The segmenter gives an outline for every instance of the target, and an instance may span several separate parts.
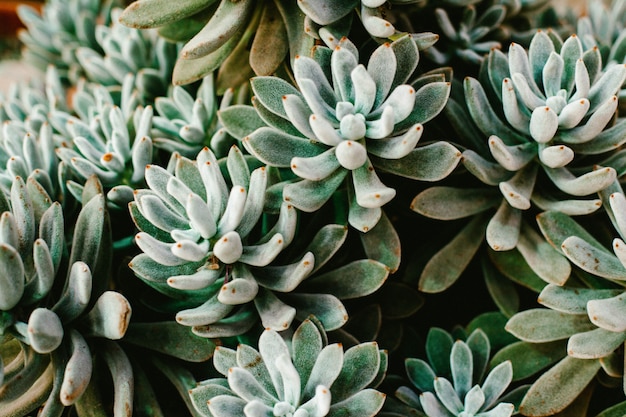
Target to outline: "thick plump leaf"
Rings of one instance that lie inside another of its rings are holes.
[[[377,375],[381,364],[378,346],[375,341],[370,343],[362,343],[347,350],[344,354],[343,366],[337,378],[331,388],[332,397],[334,404],[355,395],[359,391],[368,386]]]
[[[245,148],[256,157],[268,165],[280,167],[289,167],[293,157],[307,158],[316,156],[321,154],[328,148],[317,144],[307,139],[287,134],[275,129],[267,127],[258,129],[248,136],[245,137],[242,142]]]
[[[426,351],[429,363],[437,376],[449,376],[451,373],[450,360],[449,360],[454,341],[449,333],[439,328],[434,327],[429,330],[426,341]]]
[[[265,127],[265,124],[259,116],[254,107],[247,105],[233,105],[221,110],[217,114],[220,121],[229,134],[238,139],[241,139],[261,127]]]
[[[553,310],[571,314],[587,314],[587,303],[592,300],[600,300],[616,296],[623,292],[617,289],[592,289],[562,286],[548,284],[541,292],[538,298],[538,302],[547,307]]]
[[[121,339],[125,334],[129,324],[132,310],[130,304],[126,298],[119,293],[112,291],[105,291],[97,300],[93,308],[80,320],[86,328],[85,334],[98,337],[104,337],[113,340]]]
[[[295,332],[292,339],[293,358],[293,362],[300,376],[301,384],[303,390],[315,365],[317,358],[323,347],[323,341],[320,332],[312,321],[307,319],[301,324]]]
[[[196,362],[202,362],[208,360],[213,354],[216,345],[211,341],[207,339],[198,337],[192,333],[188,327],[182,326],[173,321],[169,322],[151,323],[134,323],[130,325],[124,339],[127,342],[170,355],[187,361]]]
[[[576,334],[570,337],[567,348],[568,355],[580,359],[597,359],[606,357],[615,352],[623,344],[626,339],[626,333],[622,332],[615,332],[607,330],[603,328],[598,328],[590,331]]]
[[[406,156],[402,158],[390,160],[381,158],[371,155],[371,159],[375,167],[388,172],[404,177],[421,181],[438,181],[448,176],[460,162],[462,154],[457,148],[447,142],[441,141],[427,145],[417,147]]]
[[[578,397],[600,368],[599,360],[583,360],[570,357],[566,357],[545,373],[533,384],[524,398],[520,407],[520,412],[528,416],[542,416],[555,414],[564,409]]]
[[[423,392],[428,391],[434,391],[434,387],[433,383],[437,376],[426,362],[420,359],[409,358],[405,360],[405,367],[407,375],[413,385]]]
[[[250,0],[237,1],[223,0],[213,14],[203,29],[187,42],[180,53],[182,59],[197,59],[215,51],[221,47],[232,38],[237,37],[236,34],[245,28],[249,17],[254,8],[254,3]]]
[[[103,196],[99,194],[84,205],[76,221],[75,230],[72,245],[72,252],[70,258],[70,265],[77,261],[83,261],[88,265],[91,271],[95,273],[97,270],[96,266],[101,255],[100,251],[108,251],[112,249],[103,247],[103,241],[105,234],[109,232],[106,228],[106,220],[107,214],[105,206],[105,200]]]
[[[471,351],[467,344],[461,341],[456,341],[452,348],[450,356],[450,363],[452,379],[455,390],[458,396],[462,398],[468,393],[473,385],[473,356]]]
[[[532,270],[546,282],[561,285],[565,283],[569,277],[571,272],[571,266],[567,259],[547,242],[532,228],[523,223],[517,246],[518,251],[520,252]]]
[[[490,366],[494,367],[506,361],[510,361],[513,368],[513,380],[516,381],[524,379],[555,363],[566,355],[566,340],[544,343],[532,343],[520,341],[507,345],[496,353],[491,360]]]
[[[315,316],[323,323],[325,330],[335,330],[341,327],[347,321],[348,317],[347,311],[341,301],[334,296],[329,294],[292,294],[284,295],[284,299],[296,308],[296,315],[301,321],[311,315]]]
[[[421,87],[415,94],[415,106],[410,115],[396,126],[396,130],[403,130],[414,124],[419,123],[424,124],[439,114],[445,106],[451,89],[451,84],[448,82],[433,82]]]
[[[31,314],[28,320],[28,336],[30,344],[37,353],[47,354],[58,348],[62,341],[64,334],[63,326],[58,316],[52,311],[46,308],[36,308]]]
[[[474,256],[478,249],[482,243],[485,230],[485,216],[476,216],[445,246],[430,259],[422,272],[420,277],[419,288],[422,291],[432,293],[441,292],[453,285]]]
[[[0,285],[2,288],[2,292],[0,292],[0,310],[5,311],[10,310],[18,304],[24,292],[25,285],[24,270],[24,266],[19,254],[11,245],[0,244],[0,262],[3,266],[3,270],[0,273]]]
[[[190,16],[211,5],[216,0],[182,0],[178,2],[173,2],[166,0],[138,0],[129,5],[124,11],[120,17],[121,23],[130,27],[141,28],[151,28],[161,26],[178,21],[188,16]]]
[[[232,36],[220,47],[214,51],[206,55],[196,59],[178,59],[174,68],[172,78],[172,82],[176,85],[185,85],[201,79],[219,67],[233,51],[237,45],[239,40],[238,36]]]
[[[372,389],[366,389],[341,402],[332,405],[328,414],[326,415],[329,417],[368,417],[375,416],[382,407],[385,400],[385,394],[384,394]]]
[[[623,293],[614,297],[598,300],[590,300],[587,305],[588,315],[592,322],[598,326],[607,330],[620,333],[626,331],[625,311],[626,309],[626,294]]]
[[[622,280],[626,280],[626,269],[617,257],[609,253],[603,248],[599,248],[577,236],[571,236],[563,241],[561,247],[566,256],[575,264],[584,270],[598,276],[609,279]]]
[[[563,243],[569,236],[577,236],[596,247],[602,247],[602,245],[588,232],[573,219],[567,215],[556,211],[549,211],[538,214],[537,218],[537,222],[543,235],[550,244],[556,249],[560,251]]]
[[[203,415],[210,415],[207,403],[211,399],[220,395],[235,395],[228,387],[227,379],[214,379],[212,380],[206,381],[202,384],[190,390],[189,394],[192,402],[196,410]]]
[[[316,181],[304,180],[289,184],[285,186],[283,194],[283,199],[299,209],[306,212],[312,212],[317,210],[325,204],[341,184],[349,171],[339,168],[333,174],[322,181]]]
[[[428,217],[443,220],[452,220],[470,216],[479,213],[497,205],[501,202],[502,198],[501,194],[496,190],[489,188],[462,188],[437,186],[426,189],[416,196],[411,203],[410,208],[414,211]]]
[[[298,90],[281,78],[275,77],[256,77],[251,80],[251,84],[254,94],[264,107],[274,113],[288,120],[288,116],[283,105],[283,96],[292,95],[302,98],[302,96]]]
[[[389,268],[389,272],[394,273],[398,268],[400,264],[401,254],[401,244],[400,239],[393,225],[383,211],[381,216],[375,227],[371,229],[366,233],[361,233],[360,238],[366,254],[369,259],[375,260],[384,264]]]
[[[492,249],[496,251],[508,251],[515,248],[519,241],[521,221],[522,219],[522,210],[511,206],[507,200],[503,199],[498,209],[495,214],[488,223],[485,236],[487,242]]]
[[[504,392],[511,382],[513,374],[511,362],[507,361],[496,366],[489,374],[482,385],[482,390],[485,396],[485,400],[484,407],[487,408],[494,404]]]
[[[388,268],[382,263],[368,259],[355,261],[324,274],[306,281],[301,287],[302,291],[322,293],[330,293],[340,299],[348,299],[362,297],[372,293],[378,289],[385,281],[389,273]]]
[[[246,405],[246,401],[238,397],[227,395],[219,395],[208,401],[208,407],[212,415],[223,417],[238,417],[244,415],[244,408]]]
[[[465,79],[464,86],[466,103],[472,118],[482,132],[486,135],[495,135],[503,139],[508,139],[507,144],[525,143],[527,139],[508,127],[503,121],[499,119],[491,106],[484,90],[478,80],[469,77]]]
[[[323,26],[333,23],[351,12],[359,3],[357,0],[346,0],[329,3],[312,0],[310,1],[299,1],[298,5],[305,14],[316,23]]]
[[[531,309],[519,313],[512,317],[506,324],[506,329],[521,340],[537,343],[542,343],[565,339],[576,333],[592,330],[595,326],[590,322],[586,315],[575,315],[562,313],[546,309]]]
[[[343,365],[344,355],[342,344],[336,343],[324,347],[316,356],[315,363],[310,372],[308,380],[302,394],[304,398],[311,398],[315,395],[315,391],[318,386],[330,387],[339,375]]]

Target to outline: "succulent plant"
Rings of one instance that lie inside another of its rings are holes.
[[[256,168],[251,174],[242,152],[233,146],[226,161],[226,169],[231,182],[230,190],[211,151],[207,147],[199,153],[195,163],[179,155],[172,175],[161,167],[149,165],[146,169],[146,180],[151,189],[137,191],[130,207],[133,219],[141,231],[136,237],[137,244],[144,253],[134,257],[129,266],[143,280],[165,294],[178,299],[185,298],[187,308],[177,312],[177,322],[192,327],[195,333],[208,337],[232,336],[246,332],[258,321],[251,305],[252,300],[265,328],[285,331],[296,316],[301,317],[315,312],[329,330],[338,328],[348,319],[345,309],[338,298],[353,298],[375,291],[387,277],[388,270],[385,265],[369,260],[355,261],[334,272],[328,272],[315,280],[308,277],[323,265],[341,246],[347,232],[343,226],[331,225],[320,230],[307,250],[285,266],[272,263],[294,238],[297,217],[295,208],[283,202],[274,227],[270,230],[263,228],[259,236],[257,224],[261,219],[268,177],[266,167]],[[361,282],[341,284],[340,276],[355,272],[363,277]],[[299,294],[302,290],[311,294]]]
[[[252,155],[271,166],[289,168],[302,180],[284,184],[283,199],[303,211],[311,212],[320,208],[342,184],[347,182],[349,190],[349,223],[357,229],[366,233],[377,224],[382,214],[381,207],[395,197],[395,191],[382,183],[377,174],[377,169],[415,179],[435,181],[448,175],[459,161],[459,152],[445,141],[415,148],[423,132],[423,124],[437,115],[443,107],[449,93],[450,83],[431,78],[421,89],[405,83],[416,67],[419,57],[417,47],[408,35],[392,43],[380,46],[371,56],[367,67],[359,63],[356,47],[346,38],[332,42],[329,48],[317,48],[316,59],[302,56],[294,61],[294,74],[299,90],[278,77],[256,77],[251,80],[255,96],[254,105],[258,115],[249,110],[249,122],[242,126],[237,117],[241,107],[234,107],[231,113],[221,112],[220,117],[227,131],[236,137],[243,137],[242,144]]]
[[[323,329],[312,320],[305,320],[296,330],[290,340],[286,341],[275,331],[267,330],[259,337],[258,350],[241,343],[236,350],[220,347],[215,350],[214,366],[225,378],[215,378],[203,381],[189,393],[197,410],[202,416],[249,416],[264,415],[304,417],[311,416],[342,416],[346,415],[375,416],[385,402],[385,395],[374,389],[386,371],[386,353],[378,349],[376,342],[359,344],[345,351],[339,343],[329,344]]]
[[[221,157],[226,156],[231,146],[235,144],[236,140],[226,133],[217,117],[217,104],[213,76],[209,75],[203,79],[194,97],[182,87],[175,85],[168,97],[158,97],[154,104],[157,114],[153,119],[154,143],[156,147],[171,152],[177,152],[184,156],[192,158],[205,146],[209,146],[214,153]],[[235,92],[230,88],[224,93],[219,106],[220,110],[227,108],[231,103]]]
[[[20,415],[42,405],[44,415],[54,415],[75,402],[85,391],[92,374],[92,355],[87,341],[93,338],[120,339],[124,335],[130,319],[131,308],[126,298],[118,292],[106,290],[106,280],[110,259],[108,219],[102,194],[93,195],[84,205],[76,221],[66,277],[60,278],[65,273],[61,265],[66,254],[63,212],[59,203],[45,199],[33,180],[27,185],[19,176],[13,182],[9,201],[4,199],[1,226],[3,238],[1,248],[3,269],[1,305],[3,343],[17,345],[21,351],[3,373],[0,398],[2,415]],[[121,359],[114,351],[106,355],[113,363]],[[60,292],[52,287],[63,288]]]
[[[57,67],[61,76],[65,79],[76,79],[76,74],[81,72],[75,53],[77,48],[84,46],[100,50],[95,35],[96,27],[99,22],[105,25],[109,24],[111,8],[118,3],[114,0],[109,0],[102,2],[98,0],[54,0],[46,2],[40,13],[30,5],[21,5],[19,9],[19,16],[26,28],[19,33],[20,39],[26,48],[23,52],[24,59],[30,62],[42,70],[46,70],[47,66],[51,64]]]
[[[574,34],[559,46],[547,33],[540,31],[535,35],[527,52],[519,45],[512,45],[507,56],[496,50],[492,51],[484,65],[487,80],[496,98],[489,100],[490,95],[477,79],[467,78],[464,82],[465,100],[470,113],[465,115],[457,103],[450,99],[447,113],[450,119],[465,136],[471,146],[463,152],[463,166],[485,184],[499,189],[480,187],[471,190],[455,187],[432,187],[417,195],[411,204],[414,210],[427,216],[446,220],[471,217],[474,233],[484,227],[487,244],[495,251],[509,251],[516,248],[533,271],[547,283],[563,284],[567,279],[571,269],[569,263],[550,247],[524,219],[524,213],[534,205],[543,210],[556,210],[571,215],[582,215],[594,212],[601,206],[599,199],[569,199],[589,196],[609,186],[616,178],[619,167],[610,159],[614,150],[622,141],[623,120],[614,121],[618,92],[626,76],[626,67],[618,64],[603,71],[598,50],[584,52],[580,40]],[[607,161],[595,166],[588,164],[589,155],[597,155]],[[489,219],[482,213],[496,207],[496,213]],[[467,128],[468,116],[475,122],[476,130]],[[441,263],[452,253],[453,249],[439,256]],[[494,109],[495,105],[500,106],[505,117],[501,118]],[[476,244],[473,251],[467,251],[469,260],[478,249]],[[485,136],[489,136],[486,147],[482,141]],[[551,265],[546,270],[542,265]]]
[[[161,38],[153,31],[142,31],[127,27],[120,23],[121,9],[115,8],[110,11],[111,25],[100,24],[95,27],[94,34],[100,48],[94,48],[87,45],[78,47],[75,52],[76,57],[86,77],[91,81],[114,89],[123,84],[128,74],[135,74],[134,83],[141,103],[150,104],[156,97],[165,95],[168,90],[178,50],[177,45]]]
[[[624,100],[626,74],[625,0],[589,0],[583,17],[546,0],[284,0],[129,0],[48,0],[39,7],[21,7],[23,58],[42,70],[31,80],[0,92],[0,417],[61,416],[374,416],[579,416],[616,417],[626,414],[624,363],[626,329],[623,302],[626,273],[626,199],[621,182],[626,171]],[[445,333],[460,311],[469,324]]]
[[[539,295],[538,302],[549,309],[532,309],[521,312],[512,317],[507,325],[508,330],[524,341],[527,350],[534,349],[527,344],[550,343],[567,339],[567,346],[560,344],[562,356],[568,355],[535,382],[522,406],[530,413],[535,414],[549,408],[559,410],[570,404],[601,369],[611,378],[622,378],[624,373],[615,367],[615,363],[622,354],[620,350],[626,338],[624,316],[620,310],[624,294],[622,281],[626,278],[626,269],[620,257],[624,244],[621,238],[614,238],[613,247],[615,255],[607,250],[600,242],[569,216],[557,212],[545,212],[540,215],[538,220],[543,232],[551,243],[562,251],[573,264],[585,271],[579,273],[580,278],[561,286],[548,284]],[[626,200],[620,185],[616,183],[600,193],[610,218],[621,237],[624,233]],[[547,401],[550,392],[556,391],[554,373],[574,372],[580,377],[557,397]]]
[[[310,35],[318,39],[325,37],[330,33],[337,37],[347,36],[352,26],[353,17],[355,13],[366,32],[373,38],[380,42],[389,39],[393,39],[406,34],[405,26],[411,26],[404,17],[415,11],[420,12],[427,2],[426,0],[399,0],[383,1],[379,0],[369,1],[350,0],[337,2],[324,0],[322,1],[299,1],[298,5],[305,15],[305,31]],[[410,33],[420,50],[427,49],[438,40],[438,36],[433,32]],[[394,22],[400,23],[401,29],[394,27]]]
[[[449,64],[454,59],[458,59],[479,65],[492,48],[501,48],[501,25],[507,16],[507,7],[502,4],[492,4],[480,11],[475,4],[469,4],[463,8],[459,22],[455,25],[449,12],[444,8],[439,7],[435,9],[434,13],[443,37],[436,45],[426,50],[424,55],[439,65]],[[450,12],[458,14],[457,10],[450,8]]]
[[[465,341],[461,340],[453,341],[452,336],[440,328],[430,328],[426,342],[426,350],[430,364],[420,359],[408,358],[405,362],[407,376],[415,387],[422,393],[418,396],[410,387],[402,386],[395,392],[396,397],[413,409],[421,411],[430,417],[455,416],[469,417],[474,416],[511,416],[515,410],[515,405],[507,402],[502,397],[512,380],[512,367],[510,362],[503,362],[495,367],[485,376],[490,355],[490,343],[485,333],[478,329],[472,332]],[[514,395],[519,395],[519,390]]]
[[[104,86],[95,85],[90,93],[87,88],[76,92],[74,106],[77,117],[65,112],[57,111],[51,113],[50,123],[68,140],[56,149],[57,156],[73,174],[65,177],[70,192],[80,201],[83,189],[82,185],[91,175],[96,175],[107,190],[108,201],[112,206],[124,208],[133,198],[133,191],[135,187],[144,183],[143,172],[146,165],[153,161],[153,142],[150,136],[153,114],[152,106],[138,106],[136,94],[132,94],[133,76],[129,74],[126,79],[120,107],[116,105],[111,95]]]
[[[622,0],[613,0],[609,2],[591,1],[587,1],[587,14],[576,21],[577,32],[586,50],[598,47],[602,56],[604,64],[615,63],[625,63],[626,55],[623,51],[623,45],[625,41],[624,32],[626,25],[626,20],[623,15],[626,11],[626,6]]]

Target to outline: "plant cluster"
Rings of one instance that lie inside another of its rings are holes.
[[[0,417],[47,416],[342,417],[625,416],[626,268],[626,196],[622,186],[626,165],[626,0],[588,0],[582,17],[544,0],[135,0],[49,0],[39,9],[20,7],[22,62],[39,68],[42,75],[26,83],[14,83],[0,101]]]

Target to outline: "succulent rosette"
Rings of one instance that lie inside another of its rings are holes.
[[[75,52],[76,58],[85,77],[91,81],[115,90],[124,83],[128,74],[135,74],[134,85],[138,92],[138,98],[142,104],[151,104],[152,100],[167,93],[178,51],[178,46],[161,38],[153,31],[142,31],[124,26],[120,21],[121,9],[115,8],[110,11],[111,24],[98,24],[93,31],[93,35],[98,44],[97,48],[87,45],[79,46]]]
[[[146,167],[146,181],[150,189],[136,191],[135,200],[130,206],[132,216],[141,232],[136,235],[136,242],[143,253],[131,260],[130,267],[139,277],[158,290],[175,299],[182,300],[180,305],[192,308],[178,309],[177,322],[192,327],[195,333],[207,337],[231,336],[243,333],[256,323],[259,315],[264,327],[279,330],[287,329],[294,318],[316,313],[329,329],[339,328],[347,319],[347,314],[339,299],[356,297],[375,291],[387,278],[388,268],[380,263],[368,260],[355,261],[334,272],[328,272],[314,280],[308,277],[323,265],[341,246],[348,231],[343,226],[329,225],[320,230],[306,251],[286,265],[277,265],[272,263],[295,236],[297,216],[295,208],[283,202],[272,229],[258,227],[263,214],[268,177],[267,169],[262,166],[251,171],[241,151],[233,146],[226,161],[230,187],[221,172],[218,161],[207,147],[199,153],[195,163],[179,155],[172,173],[155,165]],[[340,276],[352,273],[363,275],[361,282],[342,286]]]
[[[26,131],[21,123],[11,122],[5,122],[0,135],[0,159],[3,167],[0,171],[0,187],[5,194],[9,194],[13,182],[16,176],[37,182],[40,188],[46,192],[48,199],[57,197],[61,191],[58,182],[59,163],[54,154],[54,150],[59,138],[54,134],[51,125],[44,121],[38,131]]]
[[[328,344],[325,331],[311,320],[305,320],[296,330],[290,340],[286,341],[275,331],[267,330],[259,337],[258,350],[241,343],[236,350],[222,347],[215,348],[214,367],[226,378],[214,378],[202,382],[189,392],[199,415],[217,417],[270,415],[284,417],[331,416],[356,415],[365,417],[377,415],[385,400],[385,394],[374,389],[384,376],[387,360],[386,353],[379,349],[375,342],[359,344],[345,351],[340,343]]]
[[[113,91],[119,91],[128,73],[135,74],[134,82],[140,101],[150,103],[155,97],[166,93],[171,77],[178,49],[177,45],[166,41],[153,32],[144,32],[124,26],[118,21],[122,10],[113,6],[120,5],[113,1],[101,2],[73,0],[69,2],[54,1],[46,3],[41,15],[31,7],[23,5],[20,9],[20,17],[28,29],[21,32],[21,39],[26,45],[25,58],[44,71],[50,63],[54,64],[63,80],[75,84],[83,77],[107,87]]]
[[[503,35],[501,25],[507,16],[508,8],[503,4],[492,4],[485,8],[480,7],[480,5],[469,4],[463,8],[460,18],[457,23],[445,8],[436,8],[434,12],[435,17],[443,38],[435,45],[424,52],[425,56],[440,65],[446,64],[457,58],[472,64],[480,64],[492,48],[500,48]],[[458,14],[457,10],[450,8],[450,12]]]
[[[548,408],[559,410],[569,405],[588,382],[598,375],[611,385],[623,386],[623,371],[620,364],[623,360],[622,348],[626,339],[626,324],[623,306],[626,269],[623,253],[625,245],[623,240],[626,232],[626,198],[620,185],[616,182],[600,193],[608,215],[620,236],[613,240],[613,251],[609,250],[575,220],[565,214],[557,212],[545,212],[539,215],[538,221],[542,231],[549,241],[580,269],[565,285],[548,284],[540,293],[538,300],[545,308],[530,309],[516,314],[507,322],[507,329],[522,341],[499,355],[519,361],[522,353],[535,350],[537,346],[548,346],[545,350],[560,361],[535,382],[523,404],[529,412],[536,413]],[[552,375],[575,372],[578,379],[573,387],[560,399],[549,399],[549,393],[558,389]]]
[[[515,412],[516,406],[506,399],[514,401],[527,387],[520,387],[503,396],[512,380],[513,370],[510,361],[501,362],[487,373],[491,348],[489,340],[482,330],[476,329],[464,340],[453,340],[450,334],[439,328],[431,328],[426,339],[427,362],[421,359],[409,358],[405,360],[406,373],[411,383],[421,392],[418,396],[410,387],[402,386],[396,390],[395,395],[400,401],[412,408],[412,412],[421,411],[428,417],[448,416],[471,417],[509,417]]]
[[[621,168],[613,151],[623,143],[624,120],[615,119],[618,92],[626,77],[626,66],[617,64],[603,71],[598,49],[584,51],[579,38],[574,35],[562,43],[556,35],[540,31],[534,36],[527,52],[518,44],[511,45],[508,56],[497,50],[492,51],[483,67],[486,88],[477,80],[469,77],[463,82],[468,115],[455,100],[450,100],[446,113],[469,147],[463,153],[463,166],[487,187],[460,188],[456,187],[432,187],[417,195],[412,203],[413,210],[430,217],[448,220],[469,217],[473,219],[466,228],[466,233],[485,233],[486,241],[493,251],[517,251],[530,268],[542,281],[561,285],[568,279],[571,269],[569,262],[549,245],[524,217],[524,213],[534,207],[544,210],[555,210],[571,215],[584,215],[597,211],[602,202],[592,196],[612,184]],[[440,265],[459,246],[449,245],[449,251],[442,250],[437,258]],[[468,261],[478,249],[478,244],[466,252]],[[586,162],[592,155],[596,157],[597,165]],[[468,236],[463,231],[455,241],[461,245],[461,235]],[[487,215],[492,208],[497,208],[495,214]]]
[[[50,124],[67,140],[56,148],[57,157],[71,173],[67,173],[63,176],[69,191],[80,201],[84,183],[91,175],[96,175],[101,183],[107,190],[108,203],[116,208],[125,207],[133,198],[133,189],[139,185],[143,185],[143,168],[153,160],[153,142],[151,138],[151,131],[153,112],[152,106],[139,106],[136,91],[133,87],[133,76],[128,73],[118,106],[108,90],[103,86],[98,85],[86,86],[75,93],[73,106],[77,116],[63,111],[53,111],[50,116]]]
[[[624,29],[626,26],[626,18],[624,18],[626,11],[626,6],[623,1],[613,0],[609,2],[587,1],[587,14],[576,20],[576,25],[577,33],[586,50],[598,47],[603,58],[605,65],[612,63],[625,63],[626,55],[624,51],[624,43],[626,39],[624,35]]]
[[[6,95],[0,94],[0,120],[3,124],[0,133],[0,186],[7,195],[15,177],[19,176],[25,180],[32,177],[44,188],[50,197],[55,198],[62,193],[57,180],[60,174],[59,163],[54,153],[54,148],[61,145],[65,139],[54,130],[49,121],[50,112],[60,110],[66,110],[68,105],[63,97],[65,92],[56,67],[49,66],[43,80],[34,80],[27,84],[12,85]]]
[[[19,16],[26,29],[19,32],[19,38],[25,46],[23,53],[24,59],[43,71],[51,64],[56,67],[63,79],[76,81],[77,75],[82,72],[76,56],[76,49],[82,46],[100,50],[95,34],[98,24],[107,25],[111,22],[111,8],[117,4],[116,0],[103,2],[98,0],[52,0],[43,5],[40,13],[33,7],[29,5],[20,5],[18,10]]]
[[[236,141],[222,127],[217,117],[218,104],[212,73],[203,79],[194,96],[180,86],[173,86],[168,96],[156,98],[154,105],[157,115],[153,118],[154,142],[155,147],[171,152],[177,152],[186,157],[194,157],[203,147],[208,146],[219,157],[226,156],[230,148]],[[231,88],[224,92],[219,105],[220,110],[227,108],[232,102],[234,93]]]
[[[19,177],[15,177],[9,199],[2,198],[0,260],[3,272],[1,285],[0,308],[2,341],[0,349],[3,359],[11,349],[13,354],[0,373],[0,415],[24,415],[41,406],[43,415],[60,414],[66,406],[74,404],[85,392],[92,376],[92,348],[88,341],[94,338],[116,340],[123,337],[130,321],[131,307],[126,298],[118,292],[106,290],[110,258],[108,219],[103,194],[85,195],[84,204],[76,220],[68,261],[62,262],[67,255],[64,218],[60,203],[49,200],[31,179],[26,183]],[[104,356],[110,367],[126,359],[124,354],[114,344]]]
[[[367,66],[359,64],[357,48],[346,38],[330,43],[332,48],[318,47],[313,58],[299,56],[294,62],[294,76],[298,89],[277,77],[257,77],[251,80],[255,98],[253,102],[258,116],[250,115],[246,127],[257,128],[242,139],[243,146],[257,158],[271,166],[290,168],[301,180],[286,184],[283,191],[283,199],[303,211],[311,212],[320,208],[345,182],[349,189],[349,223],[361,232],[371,230],[378,222],[382,214],[382,206],[395,197],[395,190],[383,184],[377,173],[377,169],[416,179],[435,181],[448,175],[458,163],[460,153],[445,141],[415,148],[423,132],[423,124],[437,115],[445,104],[451,87],[435,75],[419,88],[405,83],[417,66],[419,55],[414,41],[407,35],[392,43],[382,45],[373,52]],[[221,112],[220,116],[227,130],[237,137],[246,132],[236,120],[240,107],[234,107],[231,113]]]

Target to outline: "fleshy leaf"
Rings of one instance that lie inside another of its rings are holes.
[[[538,343],[542,343],[565,339],[576,333],[592,330],[595,326],[590,322],[586,315],[572,315],[546,309],[531,309],[516,314],[506,323],[506,330],[523,341]]]
[[[554,414],[564,409],[578,397],[600,368],[600,363],[596,360],[586,360],[566,357],[541,376],[532,386],[524,398],[520,407],[520,412],[529,416],[538,416]]]

